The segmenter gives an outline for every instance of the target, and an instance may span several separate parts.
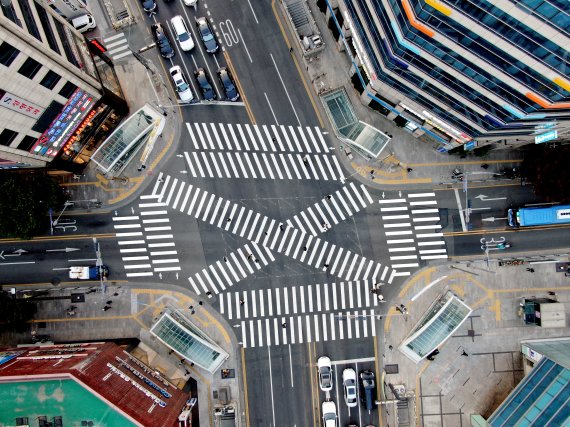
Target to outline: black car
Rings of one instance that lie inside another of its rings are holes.
[[[146,13],[152,14],[156,14],[158,11],[158,6],[155,0],[141,0],[141,3],[143,8]]]
[[[216,53],[219,47],[214,33],[207,18],[201,17],[196,19],[196,23],[199,33],[207,52],[210,53]]]
[[[212,101],[216,99],[217,97],[212,85],[212,83],[209,77],[203,68],[198,68],[194,74],[199,87],[202,93],[204,100]]]
[[[225,93],[227,99],[231,101],[237,101],[240,96],[237,90],[233,79],[229,71],[226,67],[222,67],[217,70],[217,74],[222,86]]]
[[[170,40],[168,34],[162,24],[158,23],[151,26],[153,37],[161,55],[165,58],[172,58],[175,53]]]

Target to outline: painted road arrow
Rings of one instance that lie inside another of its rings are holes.
[[[493,198],[488,198],[488,196],[484,195],[480,194],[482,195],[475,196],[475,198],[479,199],[482,201],[488,201],[505,200],[506,198],[507,197]]]
[[[21,249],[19,249],[14,251],[10,254],[4,254],[4,251],[0,251],[0,257],[1,259],[5,259],[5,257],[15,257],[20,256],[24,253],[27,253],[28,251]]]
[[[65,247],[67,248],[59,249],[51,249],[45,251],[47,252],[71,252],[81,250],[78,248],[73,248]]]
[[[486,218],[483,218],[482,221],[493,222],[496,220],[506,220],[509,218],[505,217],[496,218],[494,217],[490,217]]]

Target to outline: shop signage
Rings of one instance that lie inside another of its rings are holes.
[[[56,118],[32,148],[30,152],[40,155],[52,157],[56,156],[60,149],[67,141],[71,135],[77,128],[83,119],[89,112],[94,103],[93,96],[78,88],[69,100],[62,111]]]
[[[100,52],[105,53],[107,50],[103,44],[101,43],[96,39],[90,39],[89,41],[90,45]]]
[[[44,108],[38,106],[20,97],[4,91],[0,91],[1,96],[0,101],[0,105],[6,108],[19,113],[35,119],[39,118],[44,111]]]
[[[538,144],[547,142],[553,140],[557,138],[557,130],[555,130],[539,135],[535,136],[535,144]]]

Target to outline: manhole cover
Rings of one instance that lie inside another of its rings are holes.
[[[389,365],[385,365],[384,369],[387,375],[388,374],[397,374],[399,371],[399,365],[397,364],[387,364]]]

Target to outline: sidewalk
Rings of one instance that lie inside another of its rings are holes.
[[[476,413],[487,417],[523,377],[520,352],[520,340],[527,339],[568,336],[569,328],[548,329],[524,324],[519,312],[521,298],[534,296],[554,298],[565,305],[566,311],[570,311],[570,279],[557,272],[553,263],[532,265],[536,273],[525,270],[531,265],[498,267],[495,263],[488,272],[483,261],[426,268],[418,272],[405,283],[393,304],[404,304],[409,312],[406,320],[393,305],[386,308],[388,315],[382,320],[384,339],[379,339],[379,353],[383,358],[384,380],[386,384],[403,385],[410,400],[410,425],[445,426],[470,425],[470,415]],[[471,315],[451,337],[439,348],[440,352],[433,361],[423,360],[417,365],[400,352],[398,347],[416,325],[435,299],[449,290],[463,300],[473,311]],[[392,427],[405,424],[395,422],[396,412],[390,403],[384,406],[383,420]],[[392,391],[387,387],[381,393],[381,400],[395,399]],[[397,373],[388,373],[395,365]],[[555,296],[548,295],[549,291],[555,292]]]

